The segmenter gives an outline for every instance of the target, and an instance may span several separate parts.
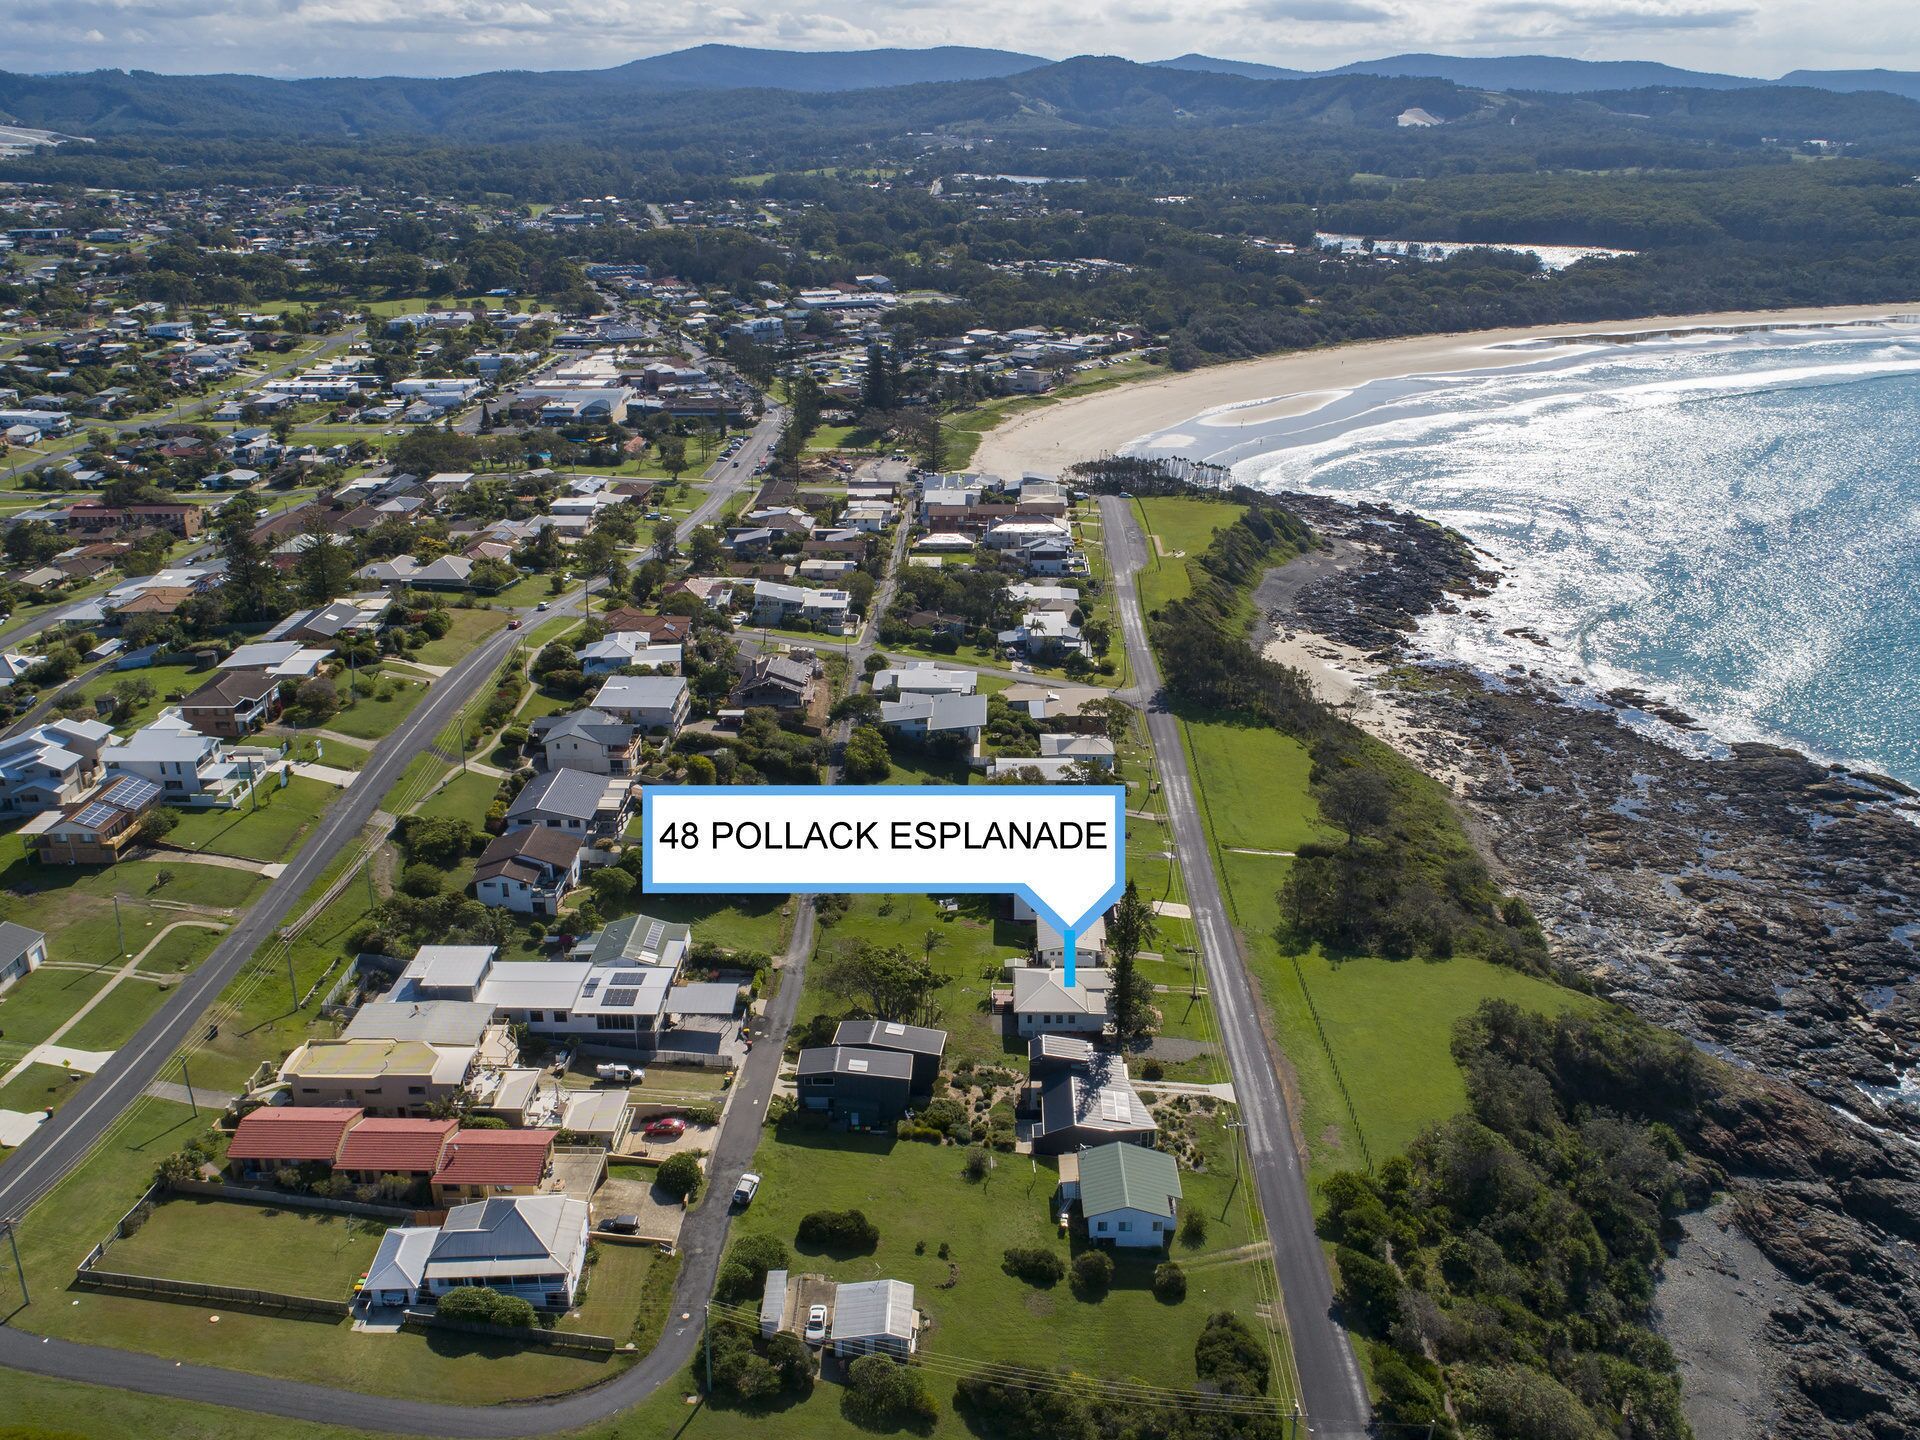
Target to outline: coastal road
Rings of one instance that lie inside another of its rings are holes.
[[[1356,1440],[1369,1434],[1371,1409],[1348,1335],[1332,1316],[1333,1298],[1330,1273],[1315,1231],[1312,1203],[1285,1093],[1278,1078],[1280,1058],[1263,1024],[1263,1013],[1220,891],[1175,715],[1169,709],[1134,582],[1147,559],[1146,543],[1127,500],[1102,498],[1103,533],[1124,641],[1160,766],[1169,827],[1177,848],[1192,916],[1245,1129],[1251,1171],[1272,1245],[1309,1433],[1321,1440]]]
[[[504,1440],[561,1433],[604,1421],[642,1402],[679,1375],[694,1357],[702,1335],[703,1305],[712,1291],[732,1218],[730,1196],[758,1143],[788,1032],[795,1016],[814,933],[812,904],[796,896],[794,921],[777,996],[761,1021],[758,1038],[739,1073],[715,1150],[708,1162],[708,1188],[683,1223],[679,1245],[683,1261],[671,1298],[667,1328],[653,1350],[619,1375],[595,1387],[536,1402],[485,1406],[445,1405],[299,1383],[74,1342],[48,1339],[0,1325],[0,1365],[35,1374],[375,1433],[448,1437],[454,1440]]]
[[[197,1025],[206,1009],[260,947],[268,943],[292,909],[336,855],[354,839],[407,768],[501,664],[522,634],[505,628],[432,683],[428,695],[375,750],[358,779],[327,809],[294,860],[229,932],[210,957],[183,981],[160,1011],[89,1080],[76,1099],[39,1127],[0,1170],[0,1217],[16,1217],[76,1165],[119,1114],[137,1101]],[[561,612],[578,604],[578,596],[554,609]]]

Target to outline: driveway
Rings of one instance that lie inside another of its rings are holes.
[[[685,1206],[649,1182],[626,1178],[616,1173],[609,1176],[594,1200],[593,1213],[595,1224],[599,1225],[616,1216],[633,1215],[639,1220],[638,1237],[667,1244],[677,1244],[686,1215]]]

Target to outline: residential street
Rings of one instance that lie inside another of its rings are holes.
[[[1160,764],[1169,828],[1177,846],[1192,916],[1241,1113],[1256,1186],[1269,1233],[1310,1433],[1325,1440],[1349,1440],[1369,1434],[1370,1405],[1346,1331],[1332,1318],[1332,1283],[1314,1226],[1312,1201],[1293,1135],[1293,1119],[1277,1073],[1279,1063],[1220,892],[1175,716],[1167,707],[1133,579],[1147,559],[1146,543],[1128,501],[1102,498],[1103,529],[1119,618],[1137,688],[1126,695],[1142,702]]]

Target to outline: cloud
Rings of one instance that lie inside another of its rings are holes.
[[[1757,15],[1756,7],[1749,5],[1696,5],[1653,3],[1623,3],[1618,0],[1593,0],[1592,4],[1574,0],[1501,0],[1482,9],[1485,15],[1521,19],[1537,18],[1543,27],[1536,33],[1617,34],[1626,33],[1724,29],[1744,24]]]
[[[1369,0],[1250,0],[1236,7],[1239,13],[1251,19],[1273,23],[1287,21],[1320,24],[1373,24],[1398,19],[1395,11]]]

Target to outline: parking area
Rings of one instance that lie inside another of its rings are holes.
[[[597,1227],[618,1216],[632,1215],[638,1222],[637,1235],[641,1238],[672,1244],[677,1242],[685,1213],[683,1205],[652,1184],[652,1167],[615,1164],[609,1168],[608,1177],[594,1197],[592,1205],[593,1222]]]
[[[690,1126],[676,1138],[647,1137],[644,1132],[647,1121],[636,1120],[617,1158],[644,1159],[655,1163],[681,1151],[692,1150],[711,1153],[718,1139],[718,1127],[706,1125]]]
[[[570,1147],[555,1146],[553,1153],[552,1188],[572,1198],[591,1202],[607,1170],[606,1152],[595,1147]]]

